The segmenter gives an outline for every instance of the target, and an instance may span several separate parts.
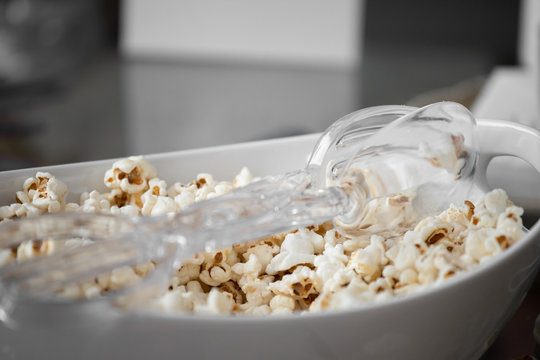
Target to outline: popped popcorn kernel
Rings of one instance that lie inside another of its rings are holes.
[[[127,285],[131,285],[137,282],[140,278],[132,267],[126,266],[116,269],[112,270],[110,278],[110,282],[109,286],[111,290],[116,290],[121,288]]]
[[[90,298],[95,297],[100,295],[102,291],[98,284],[94,281],[87,281],[81,284],[80,285],[80,291],[84,294],[83,296],[87,298]]]
[[[106,213],[110,211],[111,205],[107,197],[107,195],[103,195],[98,192],[94,190],[89,193],[85,193],[81,194],[81,206],[76,210],[90,213]]]
[[[177,211],[179,211],[195,203],[195,193],[189,190],[190,189],[185,189],[185,190],[181,192],[173,198],[176,205]]]
[[[4,220],[9,219],[16,216],[16,213],[17,209],[22,205],[17,203],[16,204],[1,206],[0,209],[0,221]]]
[[[177,271],[177,272],[172,275],[171,282],[171,286],[176,287],[180,285],[186,285],[189,281],[194,280],[198,278],[200,273],[200,265],[189,263],[182,265]]]
[[[193,310],[193,299],[192,294],[188,292],[184,285],[167,292],[160,297],[156,302],[152,304],[152,308],[156,310],[168,312],[174,312],[178,311],[185,312],[189,312]]]
[[[215,184],[213,177],[209,174],[203,173],[197,175],[197,179],[192,183],[196,186],[195,195],[195,201],[201,201],[207,199],[209,194],[213,192]]]
[[[239,281],[239,284],[246,297],[246,303],[244,304],[244,308],[255,307],[268,304],[271,299],[274,295],[268,286],[274,281],[274,277],[269,275],[265,275],[257,278],[248,278],[243,281]]]
[[[84,297],[84,293],[80,285],[76,284],[70,284],[61,289],[57,294],[65,298],[72,299],[77,299],[83,297]]]
[[[286,314],[290,313],[295,310],[296,303],[293,297],[282,295],[275,295],[271,300],[269,305],[271,310],[273,314]]]
[[[176,211],[177,206],[175,200],[167,196],[166,183],[156,178],[149,181],[150,187],[141,197],[142,206],[141,211],[141,215],[150,215],[154,216],[177,212]]]
[[[286,235],[286,236],[281,246],[281,252],[272,258],[271,263],[266,267],[266,272],[271,275],[278,273],[276,272],[287,270],[298,264],[313,264],[315,257],[315,248],[314,244],[320,244],[322,237],[318,234],[312,231],[305,229],[300,229],[297,231]]]
[[[197,305],[196,309],[198,313],[203,314],[230,314],[233,310],[236,304],[232,294],[228,292],[221,292],[217,287],[212,287],[207,297],[207,302],[205,306]]]
[[[114,163],[111,169],[107,170],[105,174],[104,181],[106,186],[112,189],[119,189],[128,194],[140,193],[148,188],[148,180],[156,176],[156,170],[141,156],[132,156],[128,158],[120,160]]]
[[[34,241],[26,241],[22,243],[17,247],[16,252],[16,260],[19,261],[28,260],[39,256],[48,254],[52,253],[55,249],[54,243],[49,240],[38,240]]]
[[[219,286],[219,289],[224,292],[230,293],[232,297],[236,304],[241,304],[245,303],[245,295],[238,284],[236,282],[232,281],[227,281]]]
[[[262,274],[264,269],[261,263],[258,258],[255,254],[251,254],[247,262],[234,264],[231,268],[233,272],[233,279],[239,282],[239,277],[255,278]],[[234,277],[234,274],[239,275]]]
[[[155,266],[154,262],[150,261],[142,264],[135,265],[133,269],[134,269],[135,273],[140,277],[144,277],[151,273],[155,268]]]
[[[309,298],[310,294],[316,294],[316,291],[314,287],[314,278],[315,274],[313,270],[305,266],[299,266],[290,274],[284,275],[281,280],[276,281],[270,285],[270,290],[275,294],[289,296],[296,300]]]
[[[29,216],[41,214],[46,212],[51,213],[62,211],[64,206],[64,198],[67,192],[67,186],[61,181],[49,173],[45,172],[37,172],[35,177],[27,178],[23,185],[23,191],[16,192],[16,197],[17,203],[0,207],[0,221],[8,218]]]
[[[8,265],[14,262],[15,262],[16,258],[17,249],[4,249],[0,250],[0,267]]]
[[[246,306],[242,307],[244,313],[250,315],[260,316],[267,315],[271,314],[271,310],[269,306],[267,305],[262,305],[258,306],[250,307],[252,306]]]
[[[236,188],[241,187],[246,185],[253,181],[253,176],[249,169],[247,167],[243,167],[239,173],[234,179],[232,185]]]
[[[342,277],[337,274],[343,274],[346,266],[349,261],[349,256],[344,253],[343,245],[339,244],[333,246],[328,242],[323,253],[315,258],[314,262],[315,270],[314,285],[317,291],[320,293],[331,291],[330,288],[340,287],[342,283],[349,281],[347,280],[341,281]]]
[[[200,276],[200,280],[206,284],[212,286],[216,286],[226,282],[230,280],[232,275],[231,267],[225,260],[227,256],[232,250],[227,249],[222,251],[220,250],[212,253],[208,253],[208,256],[205,256],[205,261],[202,265]]]

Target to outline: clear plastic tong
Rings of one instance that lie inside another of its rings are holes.
[[[464,200],[471,187],[477,157],[474,136],[475,120],[465,108],[456,103],[442,102],[418,109],[404,106],[385,106],[364,109],[348,115],[331,125],[320,137],[305,168],[291,173],[269,177],[219,197],[198,203],[171,217],[129,218],[98,214],[67,213],[47,215],[0,223],[0,248],[13,248],[27,240],[82,238],[94,240],[92,244],[5,267],[0,270],[0,320],[7,318],[10,306],[22,295],[33,297],[49,296],[67,284],[83,280],[121,266],[138,264],[152,260],[160,265],[144,282],[166,284],[172,268],[179,266],[179,260],[201,251],[207,251],[331,220],[344,235],[356,235],[364,226],[363,222],[365,206],[374,199],[398,193],[407,193],[419,217],[440,211],[450,203]]]

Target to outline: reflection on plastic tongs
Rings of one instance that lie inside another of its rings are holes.
[[[382,106],[357,111],[337,121],[324,132],[315,147],[305,169],[283,175],[266,178],[217,198],[198,203],[173,216],[131,219],[106,215],[69,213],[49,215],[8,222],[0,224],[0,248],[13,248],[26,240],[79,238],[94,240],[90,245],[59,251],[51,255],[0,269],[0,313],[6,321],[11,307],[20,296],[40,297],[56,293],[64,286],[121,266],[153,261],[159,269],[142,283],[146,287],[153,284],[162,286],[167,283],[170,269],[179,265],[178,261],[201,251],[207,251],[331,220],[344,235],[354,236],[366,231],[382,231],[387,224],[380,219],[393,214],[385,214],[377,204],[387,201],[408,204],[419,218],[440,211],[451,203],[464,201],[470,189],[477,156],[474,137],[475,121],[469,112],[459,104],[444,102],[418,109],[404,106]]]

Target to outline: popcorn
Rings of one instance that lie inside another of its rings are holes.
[[[523,214],[523,209],[515,206],[509,206],[498,216],[496,228],[497,232],[497,236],[496,238],[499,243],[504,249],[508,247],[514,243],[519,240],[523,232],[521,227],[523,226],[521,217]]]
[[[18,217],[30,216],[37,215],[42,213],[42,211],[38,208],[29,203],[25,203],[18,207],[14,214]]]
[[[197,174],[197,179],[195,182],[196,189],[195,194],[195,201],[205,200],[210,193],[214,191],[215,182],[213,178],[210,174],[203,173],[198,175]]]
[[[262,306],[250,307],[245,308],[244,313],[249,315],[262,316],[271,314],[271,310],[269,306],[267,305],[260,305]]]
[[[213,197],[222,195],[229,192],[233,189],[233,185],[232,184],[228,182],[222,181],[217,184],[214,188],[214,192],[209,194],[208,193],[208,198],[212,198]]]
[[[106,186],[112,189],[119,189],[128,194],[140,193],[148,188],[148,180],[156,176],[156,170],[141,156],[132,156],[128,158],[120,160],[114,163],[112,169],[106,171],[104,181]]]
[[[291,297],[283,295],[275,295],[271,300],[269,304],[271,310],[273,314],[287,314],[292,312],[295,308],[295,300]]]
[[[131,217],[138,215],[140,210],[137,206],[133,205],[127,205],[120,208],[116,205],[114,205],[109,209],[111,214],[116,215],[130,216]]]
[[[9,219],[15,216],[16,210],[16,208],[20,207],[20,204],[14,204],[10,205],[2,206],[0,208],[0,220]]]
[[[441,219],[437,217],[429,217],[420,221],[417,225],[414,230],[415,233],[418,233],[419,242],[422,242],[429,246],[430,246],[447,237],[453,232],[453,229],[446,223]]]
[[[245,278],[241,279],[238,283],[245,294],[246,302],[243,307],[244,309],[268,304],[272,297],[273,297],[273,293],[270,288],[269,285],[274,281],[274,277],[269,275],[265,275],[255,278]]]
[[[51,213],[61,211],[64,206],[64,198],[67,192],[67,186],[49,173],[45,172],[37,172],[36,177],[28,178],[23,185],[23,191],[16,192],[17,203],[0,207],[0,221],[11,218],[16,217],[32,216],[47,212]]]
[[[205,261],[202,265],[200,276],[200,280],[206,284],[212,286],[216,286],[226,282],[230,280],[232,275],[231,267],[225,260],[227,256],[231,251],[229,248],[224,250],[205,254]]]
[[[233,295],[227,292],[222,292],[218,290],[218,288],[213,287],[208,294],[206,306],[197,306],[197,313],[220,314],[227,314],[231,313],[235,305],[235,302],[233,298]]]
[[[112,270],[110,278],[109,286],[111,290],[116,290],[121,288],[127,285],[131,285],[137,282],[140,278],[132,267],[126,266]]]
[[[373,233],[393,235],[402,233],[404,229],[409,229],[419,219],[412,206],[412,194],[396,194],[386,197],[375,198],[366,203],[361,214],[354,224],[339,224],[346,229],[348,233],[360,238],[359,240],[365,240],[364,236],[368,237]]]
[[[275,252],[275,245],[270,242],[262,243],[257,244],[253,244],[243,252],[242,257],[248,260],[244,263],[237,263],[232,266],[232,269],[234,273],[241,276],[243,275],[254,278],[262,274],[269,264]]]
[[[447,169],[450,173],[458,175],[465,164],[465,160],[462,155],[464,154],[464,140],[463,136],[450,135],[441,138],[435,148],[426,142],[421,142],[419,148],[420,151],[426,159],[430,161],[435,166]]]
[[[181,192],[173,198],[176,205],[178,211],[179,211],[191,205],[195,202],[195,196],[194,192],[190,191],[186,188],[185,189],[185,190]]]
[[[84,212],[92,213],[101,212],[108,212],[111,207],[111,205],[108,199],[97,191],[92,191],[89,193],[86,192],[81,194],[81,200],[80,198],[81,206],[77,210]]]
[[[193,301],[191,298],[191,294],[187,292],[185,286],[181,286],[163,294],[159,299],[154,305],[154,309],[168,312],[179,311],[183,311],[185,312],[193,310]]]
[[[411,202],[412,194],[398,194],[370,201],[366,206],[352,237],[342,236],[329,222],[240,244],[210,252],[199,253],[187,259],[172,273],[168,286],[145,306],[151,309],[168,312],[191,312],[195,314],[250,314],[254,315],[287,314],[299,311],[323,311],[357,306],[363,303],[383,301],[392,297],[404,295],[443,281],[493,258],[518,241],[523,234],[522,209],[513,205],[503,190],[493,190],[474,204],[468,201],[461,205],[452,205],[439,215],[418,219]],[[232,182],[215,180],[209,173],[200,173],[188,184],[177,182],[170,186],[157,176],[155,169],[141,156],[116,161],[104,176],[107,192],[92,191],[81,194],[79,203],[64,203],[67,186],[49,173],[40,172],[25,181],[21,189],[15,195],[18,202],[0,207],[0,221],[10,221],[14,218],[61,211],[101,213],[129,216],[151,216],[175,213],[197,202],[216,197],[256,180],[247,168],[242,168]],[[149,275],[156,267],[154,261],[134,266],[123,267],[81,283],[66,286],[59,295],[73,298],[92,297],[130,285]],[[87,245],[90,240],[70,239],[66,241],[28,241],[12,249],[0,249],[0,266],[51,253],[60,249]],[[437,149],[425,149],[429,159],[458,172],[461,166],[459,157],[437,153]]]
[[[506,207],[510,205],[506,193],[500,189],[496,189],[487,194],[481,202],[479,208],[481,212],[482,207],[488,212],[492,214],[499,214],[503,212]]]
[[[244,186],[250,183],[254,180],[253,176],[247,167],[243,167],[240,172],[235,178],[233,181],[233,186],[236,188]]]
[[[241,304],[245,302],[245,295],[242,291],[237,283],[233,281],[227,281],[219,286],[219,289],[224,292],[230,293],[232,297],[236,304]],[[233,307],[236,309],[237,307],[238,306]]]
[[[89,298],[95,297],[101,294],[101,290],[97,283],[93,282],[86,282],[82,284],[81,283],[80,288],[81,290],[84,295],[84,297]]]
[[[251,254],[247,262],[243,263],[239,263],[232,266],[232,271],[236,274],[250,278],[255,278],[259,276],[263,271],[263,267],[261,263],[255,254]],[[238,277],[234,279],[238,282]]]
[[[20,244],[16,250],[16,260],[19,261],[28,260],[35,257],[51,253],[54,251],[54,242],[46,240],[44,241],[38,240],[36,241],[26,241]]]
[[[299,266],[290,274],[284,275],[281,280],[271,283],[269,287],[272,292],[279,295],[285,295],[293,298],[294,299],[308,299],[312,294],[317,295],[314,288],[314,271],[305,266]]]
[[[157,178],[154,178],[149,181],[149,188],[141,197],[142,204],[141,215],[162,215],[176,212],[177,206],[173,198],[168,197],[167,187],[166,182]]]
[[[171,279],[170,284],[173,288],[178,286],[187,284],[190,280],[195,280],[199,277],[200,271],[200,265],[189,263],[182,265],[178,271],[173,275]]]
[[[3,249],[5,250],[0,250],[0,267],[8,265],[14,262],[17,249],[14,251],[10,249]]]
[[[71,284],[66,286],[58,292],[58,296],[59,296],[71,299],[77,299],[83,297],[84,295],[80,285],[76,284]]]
[[[354,251],[351,255],[347,267],[351,268],[359,275],[367,279],[374,279],[379,276],[383,265],[387,263],[388,261],[385,256],[385,249],[382,237],[374,235],[371,238],[371,243],[367,247]]]
[[[348,280],[342,281],[335,274],[343,274],[344,271],[349,258],[344,252],[343,246],[339,243],[334,246],[327,242],[324,253],[316,257],[314,261],[315,271],[314,285],[318,292],[321,293],[327,291],[332,291],[330,287],[339,287]]]
[[[392,261],[394,265],[397,269],[402,271],[408,268],[413,267],[416,261],[421,255],[421,251],[413,244],[409,243],[405,244],[391,248],[387,255]]]
[[[155,268],[155,264],[152,262],[146,262],[148,263],[139,264],[137,265],[133,268],[136,274],[140,277],[144,277],[151,273]]]
[[[303,264],[313,264],[315,257],[315,251],[320,249],[323,242],[321,236],[315,232],[304,229],[299,229],[298,231],[287,235],[281,246],[281,252],[274,257],[266,268],[266,272],[271,275],[280,271],[284,271],[289,269],[296,265]]]
[[[186,290],[190,296],[190,298],[192,301],[194,306],[197,305],[202,306],[200,305],[205,305],[207,297],[207,294],[203,289],[200,282],[196,281],[190,281],[185,286]]]
[[[65,196],[67,192],[67,186],[49,173],[45,172],[37,172],[36,178],[31,178],[26,180],[23,186],[25,192],[19,192],[17,195],[18,200],[24,205],[26,203],[30,203],[42,212],[56,212],[61,210]]]
[[[414,269],[410,268],[403,270],[399,276],[399,280],[398,280],[401,285],[401,286],[405,286],[416,283],[418,280],[418,273]]]

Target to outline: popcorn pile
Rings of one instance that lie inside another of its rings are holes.
[[[519,240],[523,233],[521,217],[523,210],[510,202],[503,190],[493,190],[476,204],[466,201],[462,206],[452,206],[437,216],[427,217],[416,223],[410,223],[412,209],[409,198],[402,194],[371,202],[367,213],[379,222],[386,221],[385,227],[375,223],[352,237],[343,237],[330,222],[206,253],[200,253],[184,261],[171,277],[169,287],[147,306],[154,310],[192,312],[198,314],[283,314],[298,311],[318,311],[351,307],[409,293],[443,281],[490,259]],[[157,177],[155,169],[142,157],[131,157],[117,162],[106,172],[104,182],[110,190],[104,193],[95,191],[81,194],[80,203],[64,203],[67,186],[49,173],[37,173],[36,177],[25,180],[22,191],[16,193],[18,203],[0,207],[0,221],[8,221],[12,218],[61,211],[97,212],[128,215],[157,215],[177,212],[196,202],[220,195],[254,180],[248,169],[244,167],[232,182],[216,181],[210,174],[200,174],[189,184],[174,183],[171,187]],[[153,270],[155,264],[150,263],[132,267],[125,267],[87,282],[65,289],[64,294],[76,297],[91,297],[133,283]],[[51,241],[22,243],[17,249],[0,250],[0,265],[52,252],[57,246]],[[393,214],[391,219],[384,220],[384,214]]]

